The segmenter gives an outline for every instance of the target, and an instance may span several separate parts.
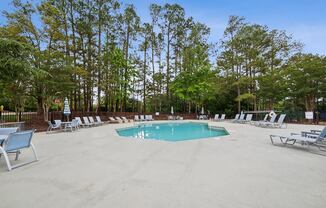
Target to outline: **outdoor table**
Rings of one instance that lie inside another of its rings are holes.
[[[68,126],[72,124],[72,122],[61,122],[61,126],[65,128],[62,130],[65,130]]]

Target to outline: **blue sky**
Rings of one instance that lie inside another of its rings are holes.
[[[149,5],[152,3],[162,4],[167,3],[177,3],[185,8],[187,16],[193,16],[196,20],[207,24],[211,29],[211,41],[216,42],[221,38],[227,23],[228,17],[232,15],[244,16],[248,22],[262,24],[274,29],[286,30],[288,33],[292,34],[295,39],[300,41],[305,44],[304,51],[310,53],[317,53],[326,55],[326,0],[209,0],[171,0],[167,1],[161,0],[122,0],[126,3],[133,3],[137,10],[143,21],[149,21]],[[11,0],[0,0],[0,10],[11,10],[10,4]],[[3,17],[0,17],[1,24],[4,24],[5,20]]]

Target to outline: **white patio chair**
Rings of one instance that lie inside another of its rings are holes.
[[[104,124],[105,123],[101,120],[100,116],[97,116],[95,117],[97,121],[100,125]]]
[[[96,122],[92,116],[89,116],[88,118],[91,124],[96,125],[94,126],[98,125],[102,125],[98,122]]]

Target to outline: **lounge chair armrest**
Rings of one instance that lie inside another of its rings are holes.
[[[317,137],[320,135],[317,133],[310,132],[302,131],[301,134],[302,136],[309,137]]]

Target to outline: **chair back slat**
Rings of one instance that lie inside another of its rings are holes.
[[[286,116],[286,114],[281,114],[279,118],[277,123],[281,125],[281,123],[282,125]]]
[[[275,114],[271,117],[270,122],[273,123],[274,123],[276,119],[277,115]]]
[[[246,121],[251,121],[253,116],[253,114],[247,114],[246,119]]]
[[[91,123],[95,123],[94,119],[92,118],[94,117],[89,116],[88,118],[90,122]]]
[[[86,124],[90,124],[90,123],[87,117],[83,117],[84,123]]]
[[[267,121],[269,114],[266,114],[263,120],[263,121]]]
[[[98,122],[102,122],[100,116],[96,116],[96,118]]]

